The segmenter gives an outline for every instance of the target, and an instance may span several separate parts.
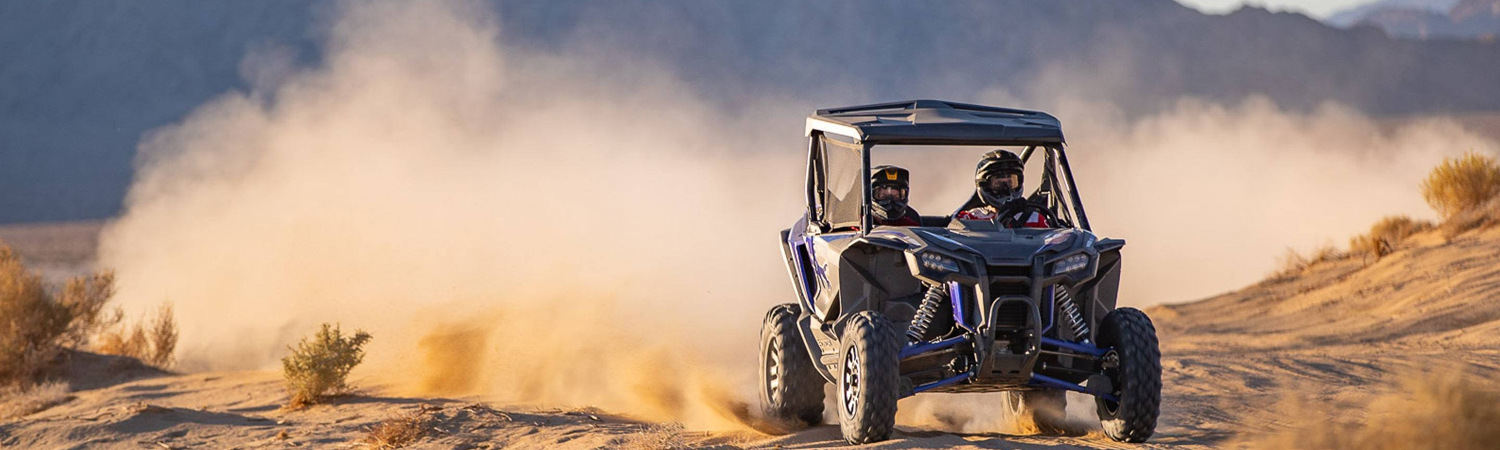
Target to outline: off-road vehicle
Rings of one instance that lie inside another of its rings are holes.
[[[807,118],[806,212],[788,229],[780,232],[780,245],[798,301],[773,307],[764,319],[760,349],[760,394],[767,417],[796,426],[822,423],[826,382],[835,385],[837,412],[844,439],[855,444],[882,441],[892,434],[898,399],[921,393],[1006,392],[997,407],[1045,432],[1063,432],[1067,390],[1093,396],[1105,434],[1118,441],[1143,442],[1153,434],[1159,410],[1161,380],[1157,339],[1150,318],[1135,308],[1115,308],[1124,240],[1100,238],[1092,232],[1066,156],[1059,120],[1047,113],[928,100],[818,110]],[[1049,228],[1007,228],[992,221],[960,220],[956,213],[981,204],[977,193],[948,216],[921,216],[920,226],[877,226],[871,218],[871,153],[882,145],[922,150],[1016,148],[1028,171],[1040,164],[1040,180],[1026,197],[1049,217]]]

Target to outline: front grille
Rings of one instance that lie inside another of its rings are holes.
[[[1032,267],[1028,265],[1024,266],[988,266],[987,271],[989,276],[1018,277],[1030,277],[1032,274]]]
[[[990,297],[1013,296],[1030,296],[1030,286],[1026,283],[1001,282],[991,284]]]
[[[995,321],[994,326],[998,329],[1018,329],[1026,327],[1029,315],[1029,307],[1027,303],[1015,301],[1000,303],[995,313]]]

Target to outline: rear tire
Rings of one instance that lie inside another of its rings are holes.
[[[796,304],[783,304],[772,308],[765,317],[760,344],[760,396],[765,416],[775,422],[778,427],[786,428],[790,431],[821,423],[824,406],[824,386],[826,382],[814,367],[796,323],[800,310]]]
[[[1016,421],[1019,428],[1024,431],[1033,430],[1038,434],[1059,435],[1067,433],[1066,422],[1066,392],[1061,390],[1049,389],[1034,391],[1012,391],[1004,393],[1004,405],[1007,411]]]
[[[1133,308],[1119,308],[1108,314],[1102,321],[1098,336],[1100,348],[1114,348],[1105,358],[1104,372],[1113,388],[1118,403],[1095,397],[1104,434],[1117,441],[1136,443],[1144,442],[1153,434],[1159,413],[1161,382],[1160,352],[1154,327],[1145,313]]]
[[[887,440],[893,431],[899,393],[899,352],[902,342],[895,326],[882,315],[872,311],[862,311],[848,319],[841,337],[841,359],[837,376],[839,399],[838,407],[842,434],[848,443],[857,445]]]

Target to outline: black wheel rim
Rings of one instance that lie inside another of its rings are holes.
[[[767,397],[773,407],[780,404],[781,400],[780,389],[782,383],[781,358],[781,339],[778,337],[773,337],[770,341],[767,347],[767,353],[765,356],[765,371],[766,381],[765,385]]]
[[[1103,360],[1113,362],[1105,366],[1103,372],[1109,380],[1111,384],[1112,395],[1117,399],[1122,398],[1123,388],[1123,383],[1120,377],[1121,373],[1118,354],[1114,350],[1110,350],[1105,356]],[[1120,405],[1117,401],[1111,401],[1101,397],[1097,397],[1100,404],[1106,412],[1111,416],[1118,416]]]
[[[861,385],[860,374],[860,363],[856,349],[852,346],[846,352],[842,372],[842,384],[841,395],[845,412],[851,417],[855,414]]]

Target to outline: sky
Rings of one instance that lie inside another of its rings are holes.
[[[1315,18],[1323,19],[1335,12],[1355,6],[1373,2],[1373,0],[1210,0],[1177,0],[1181,3],[1208,13],[1223,13],[1232,11],[1246,4],[1257,6],[1276,11],[1292,11],[1301,12]]]

